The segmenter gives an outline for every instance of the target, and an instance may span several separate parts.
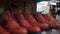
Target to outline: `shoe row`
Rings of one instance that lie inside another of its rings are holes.
[[[4,29],[3,29],[1,26],[0,31],[1,29],[0,34],[6,34],[4,33],[9,34],[40,34],[42,32],[40,31],[47,30],[53,28],[59,28],[60,27],[60,23],[56,21],[56,20],[51,14],[51,13],[46,14],[42,14],[39,12],[32,13],[28,11],[29,12],[23,12],[20,10],[15,9],[13,10],[6,10],[3,16],[4,16],[3,19],[3,21],[1,25],[3,25]]]
[[[10,33],[11,34],[40,34],[41,32],[40,28],[37,26],[33,26],[30,24],[29,23],[23,16],[20,12],[18,13],[16,13],[16,18],[17,16],[19,19],[18,21],[15,17],[15,16],[14,17],[12,13],[11,14],[9,10],[8,10],[4,13],[3,22],[1,25],[4,27],[5,30],[3,31],[1,30],[0,34],[5,34],[4,33],[4,31],[6,31]],[[20,16],[18,16],[19,13]],[[22,19],[23,18],[25,19]],[[1,32],[2,32],[3,33],[1,33]],[[7,34],[8,34],[8,33],[7,32]]]

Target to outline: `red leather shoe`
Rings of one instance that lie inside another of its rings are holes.
[[[44,15],[45,17],[48,21],[53,23],[54,25],[55,23],[55,27],[59,28],[60,27],[60,23],[53,17],[51,13],[46,14]],[[48,18],[47,19],[47,17],[48,17]]]
[[[44,14],[44,16],[38,12],[37,11],[36,16],[41,22],[46,23],[52,28],[56,27],[57,25],[58,27],[58,24],[54,22],[50,21],[49,17],[45,15],[47,14]]]
[[[1,25],[0,27],[0,34],[11,34],[5,30]]]
[[[20,23],[23,27],[27,28],[29,32],[37,32],[41,31],[39,27],[30,25],[29,23],[24,17],[21,12],[20,13],[19,11],[15,13],[16,16],[20,22]]]
[[[38,23],[35,18],[34,18],[30,12],[25,12],[25,14],[24,14],[27,20],[30,24],[34,26],[38,26],[44,30],[46,29],[46,31],[49,27],[48,24],[44,23]]]
[[[27,34],[27,30],[19,25],[15,19],[13,18],[12,17],[9,11],[6,11],[5,17],[6,25],[6,29],[10,32],[14,34]]]

